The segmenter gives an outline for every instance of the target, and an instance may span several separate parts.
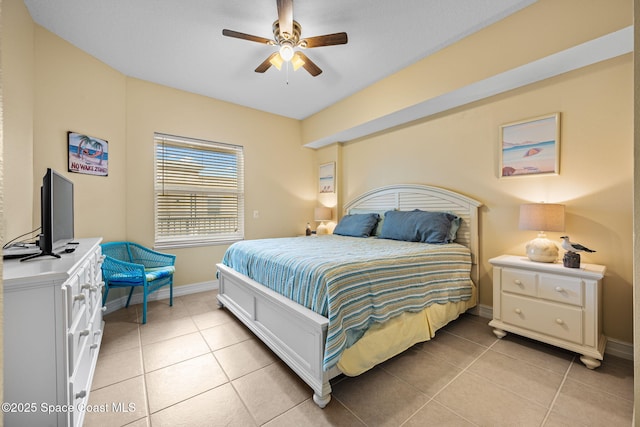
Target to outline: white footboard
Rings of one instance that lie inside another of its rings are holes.
[[[218,302],[230,311],[270,348],[304,381],[314,390],[314,402],[323,409],[331,399],[331,387],[329,383],[331,376],[322,370],[322,364],[328,324],[328,319],[274,292],[251,279],[222,264],[217,264],[219,275],[219,287]]]

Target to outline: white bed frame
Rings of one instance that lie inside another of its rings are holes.
[[[314,391],[313,400],[319,407],[324,408],[331,399],[330,379],[341,373],[336,367],[328,372],[322,370],[325,343],[328,324],[328,319],[276,293],[255,281],[222,264],[217,264],[219,275],[218,304],[225,307],[241,321],[309,385]],[[468,247],[472,254],[472,279],[476,285],[474,298],[478,298],[477,290],[479,281],[478,260],[478,208],[483,204],[466,196],[441,188],[422,185],[405,184],[382,187],[368,192],[347,203],[344,210],[347,214],[351,209],[392,210],[411,210],[415,209],[452,212],[463,219],[456,241]]]

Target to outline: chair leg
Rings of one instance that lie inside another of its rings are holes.
[[[173,282],[172,279],[169,285],[170,287],[170,306],[173,306]]]
[[[134,287],[132,286],[130,290],[129,294],[125,307],[128,307],[132,296],[133,290],[134,292]]]
[[[143,289],[143,313],[142,324],[146,324],[147,318],[147,289],[145,286]]]

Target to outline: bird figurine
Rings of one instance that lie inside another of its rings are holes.
[[[562,236],[561,239],[563,240],[562,244],[562,248],[570,252],[583,252],[592,253],[597,251],[588,248],[580,244],[572,242],[569,240],[569,236]]]

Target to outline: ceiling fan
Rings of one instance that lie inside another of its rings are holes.
[[[263,73],[272,65],[279,69],[286,62],[290,62],[295,70],[302,67],[314,77],[320,74],[322,70],[297,48],[302,49],[344,44],[348,41],[346,32],[342,32],[306,38],[301,38],[302,29],[300,24],[293,19],[293,0],[277,0],[278,19],[272,25],[274,39],[268,39],[223,28],[222,35],[260,43],[272,46],[280,46],[279,51],[273,53],[256,68],[254,72]]]

